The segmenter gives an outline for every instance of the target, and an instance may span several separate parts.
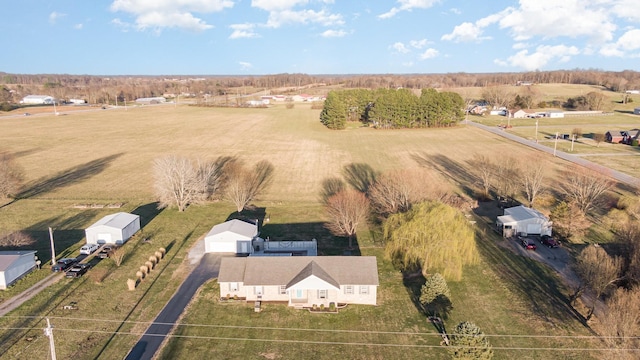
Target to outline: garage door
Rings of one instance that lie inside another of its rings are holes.
[[[533,234],[537,235],[541,234],[542,229],[542,225],[540,224],[527,224],[527,234]]]
[[[223,242],[211,240],[205,240],[205,252],[210,253],[208,252],[225,253],[236,253],[236,242]]]
[[[98,233],[97,236],[97,243],[100,244],[112,243],[112,238],[110,233]]]

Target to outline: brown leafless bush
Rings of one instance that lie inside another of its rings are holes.
[[[19,232],[14,232],[6,235],[0,238],[0,247],[22,247],[29,246],[35,244],[35,240],[31,236],[24,232],[18,231]]]

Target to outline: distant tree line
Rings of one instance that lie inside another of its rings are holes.
[[[459,94],[452,92],[439,92],[434,89],[422,89],[420,96],[416,96],[413,91],[406,89],[381,89],[373,90],[355,89],[353,90],[331,91],[327,96],[323,109],[320,115],[321,122],[330,129],[345,129],[347,121],[360,121],[378,128],[388,129],[446,127],[455,125],[464,118],[464,101]]]

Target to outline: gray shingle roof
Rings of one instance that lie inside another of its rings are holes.
[[[4,271],[11,266],[11,264],[24,255],[29,253],[34,254],[37,252],[34,250],[28,250],[26,251],[0,251],[0,271]]]
[[[119,229],[123,229],[132,222],[136,220],[140,216],[132,214],[123,212],[119,212],[114,214],[108,215],[102,218],[90,226],[90,228],[103,225],[106,226]]]
[[[253,224],[237,219],[233,219],[220,224],[214,225],[206,236],[208,237],[214,235],[223,233],[228,231],[251,238],[257,234],[257,225]]]
[[[375,256],[314,256],[304,257],[256,257],[234,258],[222,258],[218,280],[220,282],[242,282],[246,285],[252,286],[259,285],[287,285],[295,279],[302,280],[305,274],[314,275],[330,283],[339,285],[379,285],[378,277],[377,260]]]

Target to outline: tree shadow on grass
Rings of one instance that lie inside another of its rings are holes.
[[[37,180],[31,184],[27,185],[26,189],[16,195],[15,200],[26,199],[53,191],[85,180],[100,173],[106,169],[110,163],[122,155],[124,153],[119,153],[91,161],[86,163],[60,172],[50,177]]]
[[[438,154],[432,155],[424,153],[414,153],[410,155],[414,161],[419,165],[426,168],[430,168],[435,170],[442,174],[447,178],[451,180],[461,188],[464,193],[472,198],[475,196],[474,185],[478,183],[479,179],[472,173],[467,170],[467,167],[443,155]]]
[[[524,256],[518,255],[497,245],[494,236],[490,236],[478,229],[476,233],[478,248],[481,255],[498,276],[507,283],[509,288],[520,294],[523,299],[528,299],[530,312],[538,316],[547,323],[558,324],[567,324],[575,320],[585,328],[590,329],[585,319],[571,304],[566,288],[561,284],[557,274],[551,269],[542,263]],[[511,241],[507,239],[498,241]]]
[[[378,174],[370,165],[363,163],[352,163],[347,165],[343,169],[343,175],[347,183],[360,192],[367,193],[369,189],[374,183]]]
[[[160,202],[153,202],[148,204],[140,205],[130,213],[140,216],[140,224],[141,230],[165,209],[163,208],[158,208]]]

